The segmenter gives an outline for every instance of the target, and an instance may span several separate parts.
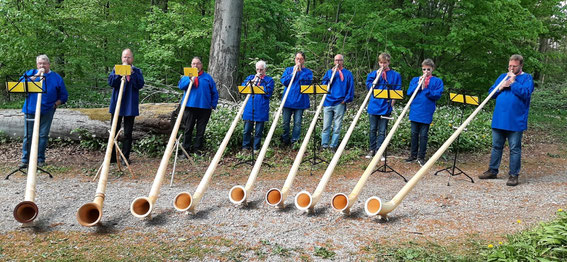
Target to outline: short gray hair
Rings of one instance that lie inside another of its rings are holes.
[[[524,60],[523,56],[518,54],[515,54],[511,56],[509,60],[510,61],[514,60],[515,61],[519,61],[520,65],[523,65],[523,60]]]
[[[261,60],[260,60],[256,63],[255,67],[256,65],[256,68],[261,67],[264,69],[267,69],[267,65],[265,61]]]
[[[432,59],[426,58],[428,59],[426,59],[422,62],[422,66],[429,66],[433,68],[435,68],[435,65]]]
[[[48,62],[50,65],[50,61],[47,55],[43,54],[36,57],[36,63],[40,61],[38,60],[44,60]]]

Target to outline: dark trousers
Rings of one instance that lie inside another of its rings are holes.
[[[118,119],[116,131],[114,135],[115,137],[117,132],[121,129],[122,123],[124,121],[124,130],[121,150],[125,157],[129,162],[130,153],[131,151],[133,138],[132,137],[135,116],[119,116]],[[113,153],[111,157],[111,162],[116,162],[116,157],[117,151],[113,147]],[[112,126],[113,115],[111,113],[111,124]]]
[[[430,124],[421,123],[417,122],[411,121],[411,157],[415,158],[416,157],[421,159],[425,159],[427,145],[428,139],[428,135]]]
[[[204,135],[207,123],[209,121],[212,110],[199,108],[187,107],[184,113],[184,124],[185,128],[184,137],[182,145],[184,149],[188,152],[202,151],[204,144]],[[196,132],[195,136],[194,143],[192,143],[192,134],[196,124]]]

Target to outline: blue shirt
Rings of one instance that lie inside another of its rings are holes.
[[[511,131],[523,131],[527,129],[527,123],[530,104],[531,99],[531,95],[534,89],[534,83],[531,75],[527,73],[523,73],[515,77],[515,82],[508,88],[496,92],[492,98],[496,99],[496,102],[493,114],[492,127],[493,128]],[[507,74],[503,73],[496,81],[489,91],[491,93]]]
[[[389,116],[392,110],[391,99],[375,98],[373,93],[371,96],[367,109],[368,114],[375,115],[380,115]],[[386,81],[381,76],[374,89],[380,89],[401,90],[402,83],[400,74],[394,70],[390,70],[386,72]],[[377,71],[373,71],[367,75],[366,86],[368,91],[371,89],[376,78]]]
[[[139,91],[145,84],[141,69],[132,66],[132,72],[130,76],[130,81],[126,81],[124,87],[119,115],[120,116],[139,116]],[[108,78],[108,83],[113,89],[109,110],[110,114],[114,114],[117,102],[122,76],[116,75],[114,69],[110,74]]]
[[[218,92],[216,86],[216,84],[211,76],[208,73],[204,72],[198,78],[199,83],[197,87],[193,85],[191,89],[186,107],[200,108],[205,109],[216,109],[218,102]],[[187,76],[183,76],[180,80],[178,85],[179,89],[183,90],[187,90],[191,79]],[[184,93],[184,97],[186,93]]]
[[[274,82],[272,78],[268,76],[264,76],[264,78],[260,81],[259,85],[263,87],[266,94],[251,95],[245,107],[242,118],[247,121],[251,121],[264,122],[269,120],[269,110],[270,98],[273,92],[274,86]],[[246,78],[242,84],[243,86],[247,85],[250,81],[254,79],[255,75],[251,75]]]
[[[65,83],[60,75],[50,70],[49,73],[44,74],[45,80],[43,88],[45,92],[42,94],[41,103],[41,113],[43,114],[54,108],[54,106],[57,100],[60,100],[62,104],[66,103],[68,97],[68,93],[66,89]],[[35,114],[36,108],[37,97],[37,93],[29,93],[25,100],[22,110],[23,113],[28,114]],[[37,69],[34,69],[26,71],[25,75],[29,76],[33,76],[37,73]],[[39,82],[41,78],[37,77],[35,82]],[[24,77],[19,79],[23,82]]]
[[[426,124],[430,124],[432,121],[434,113],[436,109],[436,101],[440,99],[441,96],[444,89],[443,81],[437,77],[433,76],[430,80],[428,87],[418,92],[415,97],[410,107],[409,120],[412,121]],[[411,81],[407,93],[408,96],[413,94],[419,82],[419,77],[414,77]]]
[[[340,80],[340,76],[338,71],[336,72],[330,87],[329,93],[327,95],[323,106],[327,107],[330,106],[334,106],[343,102],[346,103],[353,101],[354,95],[354,81],[353,76],[351,72],[344,68],[340,71],[343,73],[344,80]],[[333,70],[328,70],[324,76],[322,80],[322,84],[328,84],[330,79],[332,75]]]
[[[297,109],[306,109],[310,107],[310,103],[308,95],[300,93],[300,85],[311,85],[313,78],[313,74],[311,70],[307,68],[302,68],[302,70],[297,72],[294,81],[291,86],[291,88],[285,103],[284,107],[288,108]],[[285,86],[284,91],[284,96],[289,84],[291,80],[293,73],[293,67],[289,67],[285,69],[285,70],[280,80],[283,85]]]

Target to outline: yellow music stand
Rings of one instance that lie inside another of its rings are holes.
[[[263,86],[247,85],[245,86],[238,86],[238,92],[242,94],[266,94]]]
[[[198,71],[197,68],[185,67],[184,68],[184,76],[195,77],[199,76],[198,75]]]
[[[45,76],[37,77],[35,82],[30,79],[32,76],[25,75],[22,77],[6,77],[6,86],[8,93],[41,93],[45,92],[43,89],[43,80]],[[12,80],[18,78],[18,81]]]
[[[461,123],[463,122],[464,114],[464,108],[467,104],[470,105],[479,105],[479,100],[477,96],[472,96],[461,94],[453,93],[449,94],[450,101],[457,103],[462,103],[461,118]],[[445,171],[449,174],[448,179],[447,185],[449,186],[451,177],[463,174],[470,179],[471,183],[475,183],[472,177],[471,177],[458,167],[456,165],[458,154],[458,150],[454,150],[454,157],[452,166],[436,171],[434,175]],[[453,145],[455,147],[459,144],[460,134],[456,141]],[[456,125],[452,128],[457,129]]]
[[[252,119],[254,119],[255,111],[254,104],[254,100],[255,96],[253,95],[262,95],[266,94],[264,87],[265,86],[258,85],[264,80],[260,80],[257,82],[253,82],[251,79],[246,85],[242,86],[238,86],[238,92],[241,94],[252,95]],[[250,157],[249,159],[245,159],[235,164],[234,167],[245,164],[252,165],[253,167],[256,161],[255,158],[254,150],[250,150]],[[253,140],[254,135],[250,138]],[[252,129],[255,130],[255,127]],[[253,141],[252,144],[253,146]]]
[[[450,93],[450,99],[452,102],[468,104],[473,105],[479,105],[479,100],[477,96],[471,96],[462,94]]]
[[[373,95],[375,98],[386,99],[392,99],[399,100],[403,99],[403,90],[380,89],[374,89],[373,91]]]
[[[131,75],[131,73],[132,69],[130,65],[115,65],[114,70],[115,68],[115,74],[117,75],[126,76]]]
[[[305,94],[328,94],[328,85],[325,85],[314,84],[310,85],[301,85],[300,89],[300,93]]]

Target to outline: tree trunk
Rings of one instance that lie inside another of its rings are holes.
[[[243,10],[243,0],[215,0],[215,6],[213,32],[212,36],[208,71],[211,75],[217,84],[217,88],[219,92],[219,97],[232,101],[236,101],[236,90],[238,71],[238,60],[240,45],[240,35]]]

